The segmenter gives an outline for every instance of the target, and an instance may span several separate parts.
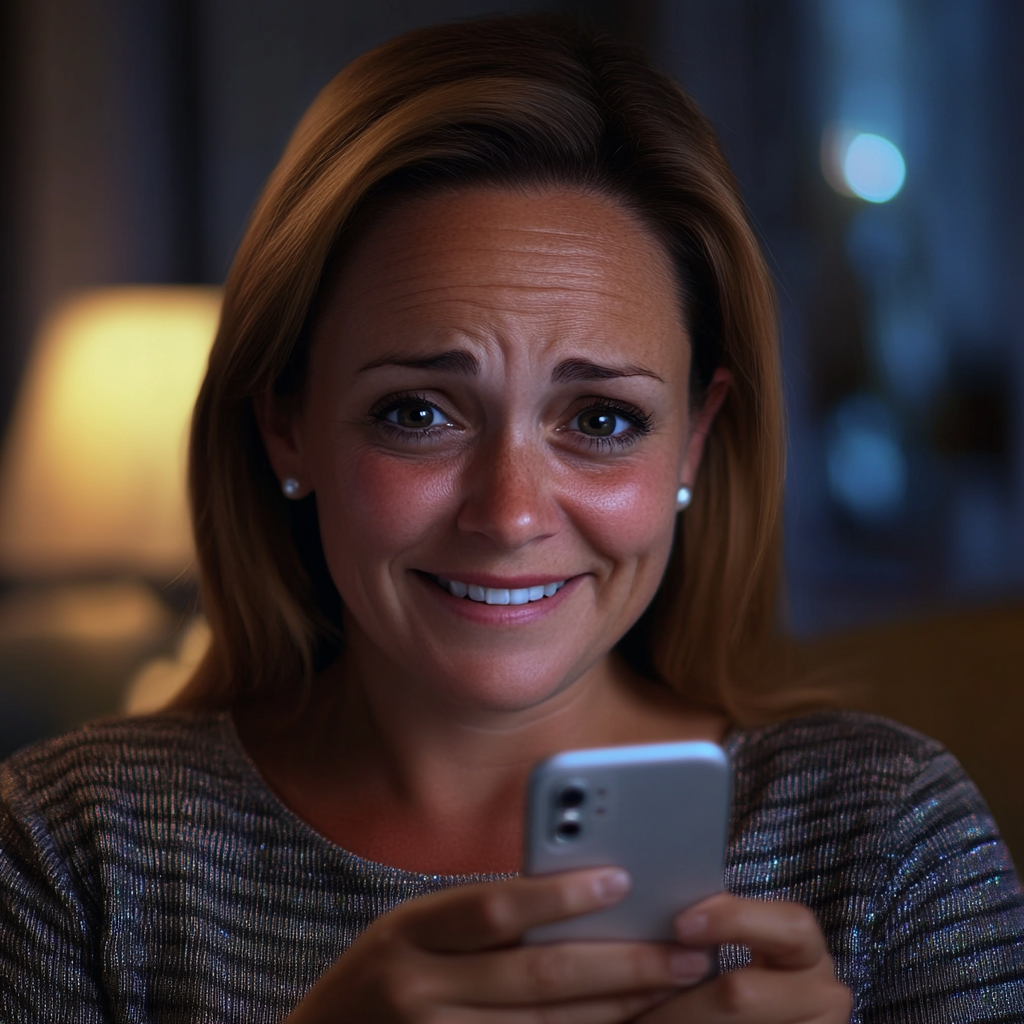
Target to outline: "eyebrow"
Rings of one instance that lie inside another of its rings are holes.
[[[464,350],[456,349],[425,357],[408,356],[398,353],[392,353],[367,363],[359,369],[359,373],[385,366],[394,366],[443,372],[471,376],[476,376],[479,372],[479,364],[475,356]]]
[[[586,381],[596,381],[635,376],[647,376],[664,384],[663,379],[651,370],[638,364],[626,364],[615,366],[602,365],[583,359],[569,359],[558,364],[552,374],[552,382],[558,384]]]
[[[386,366],[393,366],[470,376],[479,375],[479,362],[473,354],[461,349],[456,349],[424,357],[407,356],[400,353],[389,353],[362,366],[359,373]],[[605,380],[636,376],[645,376],[664,383],[664,379],[651,370],[638,364],[625,364],[614,366],[600,364],[584,359],[568,359],[559,363],[552,373],[552,382],[556,384]]]

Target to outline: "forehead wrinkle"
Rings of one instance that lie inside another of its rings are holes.
[[[543,241],[552,240],[581,240],[584,247],[593,247],[593,236],[588,228],[575,228],[570,226],[538,223],[529,225],[511,225],[490,222],[487,218],[478,218],[473,221],[473,227],[487,229],[497,235],[527,237],[535,236]],[[423,237],[428,245],[451,234],[460,235],[464,229],[462,225],[452,224],[439,229],[419,229],[414,233]],[[649,234],[644,226],[637,224],[635,233],[637,241],[643,239],[657,245],[656,239]],[[553,247],[544,244],[539,251],[548,251]],[[524,243],[524,247],[531,248],[530,243]],[[641,247],[634,243],[630,247],[635,248]]]
[[[388,291],[388,303],[394,303],[396,290],[410,296],[436,291],[460,289],[468,291],[478,288],[550,294],[559,291],[574,291],[642,306],[648,305],[630,290],[615,289],[614,282],[622,277],[621,260],[613,259],[586,232],[569,233],[557,227],[531,230],[534,234],[543,232],[553,236],[578,238],[582,243],[568,252],[564,248],[501,244],[477,245],[463,243],[438,250],[438,241],[452,233],[459,237],[459,229],[454,226],[450,232],[422,232],[420,241],[398,246],[371,247],[357,263],[358,269],[339,290],[342,294],[350,287],[358,287],[361,297],[368,298],[378,291]],[[628,247],[638,258],[654,254],[675,294],[674,273],[666,254],[656,241],[641,235]],[[526,255],[543,262],[541,266],[520,264],[517,257]],[[502,234],[523,234],[523,229],[501,229]],[[613,287],[602,287],[601,282],[610,282]],[[426,271],[423,266],[424,257],[428,257]],[[460,257],[467,263],[457,266]]]
[[[395,275],[388,277],[371,273],[368,281],[358,289],[363,300],[382,290],[388,296],[386,304],[392,304],[396,290],[402,299],[441,293],[469,293],[477,291],[549,294],[565,293],[574,296],[585,294],[618,302],[624,300],[632,304],[646,306],[645,302],[636,296],[635,290],[615,287],[615,280],[604,286],[610,275],[582,260],[578,268],[560,260],[557,264],[557,280],[544,268],[519,268],[516,274],[507,274],[508,268],[493,268],[487,277],[476,271],[465,279],[453,278],[441,268],[433,268],[427,273],[412,271],[400,277]]]
[[[538,188],[535,193],[540,203],[529,208],[537,213],[536,219],[526,224],[504,223],[502,210],[506,201],[527,198],[518,192],[494,187],[470,188],[446,197],[427,196],[415,198],[385,212],[379,224],[358,243],[354,254],[358,259],[386,257],[392,224],[403,238],[402,245],[393,247],[398,260],[407,253],[425,250],[434,257],[447,238],[458,242],[447,250],[474,253],[492,251],[514,251],[561,258],[569,256],[560,243],[589,259],[598,258],[607,265],[606,250],[595,237],[592,227],[579,221],[570,208],[561,210],[561,223],[551,223],[541,208],[549,197],[566,199],[571,207],[581,200],[603,206],[605,223],[615,230],[617,244],[626,249],[630,260],[653,256],[673,282],[676,277],[674,263],[660,238],[636,212],[608,197],[571,188]],[[466,227],[500,236],[536,237],[536,242],[507,242],[478,246],[466,241]],[[443,206],[450,210],[455,204],[454,217],[449,213],[439,225],[431,215],[426,225],[409,216],[410,210],[425,208],[433,214]],[[471,219],[458,207],[461,201],[493,197],[500,204],[497,211],[485,204],[482,212],[478,205]]]
[[[543,297],[563,293],[568,307],[581,294],[579,290],[532,286],[503,286],[499,294],[490,286],[461,288],[458,296],[444,294],[448,289],[441,287],[411,292],[400,297],[389,295],[386,300],[371,305],[363,315],[372,315],[376,310],[385,309],[390,318],[398,319],[407,314],[432,313],[442,320],[446,313],[460,310],[487,315],[504,314],[527,316],[531,318],[548,318],[557,311],[541,303]],[[614,320],[635,323],[635,319],[624,312],[612,313],[603,310],[600,318],[573,310],[572,321],[587,322],[596,319],[610,322]],[[629,299],[629,305],[643,312],[646,307],[639,300]],[[522,296],[533,296],[537,301],[537,305],[522,301]],[[486,298],[475,301],[472,292],[483,294]],[[603,296],[608,294],[595,289],[589,293]]]
[[[446,258],[455,254],[455,250],[437,251],[425,246],[422,255],[407,249],[387,263],[375,260],[364,263],[357,274],[349,276],[341,282],[341,292],[359,282],[361,293],[381,287],[406,284],[411,281],[443,278],[443,287],[464,287],[500,285],[509,277],[550,279],[552,272],[570,284],[576,281],[622,277],[619,263],[599,254],[578,252],[562,254],[546,253],[533,254],[543,258],[543,265],[519,262],[511,250],[490,248],[466,249],[458,254],[465,256],[483,254],[494,255],[501,258],[483,264],[475,258],[467,264],[452,266]],[[425,270],[422,264],[423,257],[429,257],[429,265]],[[377,280],[387,284],[374,285]],[[497,274],[498,280],[490,280]]]
[[[438,253],[435,248],[425,245],[420,253],[409,247],[387,262],[374,260],[367,263],[358,277],[387,280],[388,284],[401,286],[416,280],[446,277],[445,284],[434,287],[488,287],[506,285],[508,277],[524,280],[538,279],[546,283],[554,272],[566,285],[621,276],[616,263],[595,250],[566,253],[497,247],[448,249]],[[449,260],[454,256],[471,257],[472,270],[465,266],[452,267]],[[542,265],[520,263],[516,256],[528,254],[543,261]],[[428,270],[416,264],[424,255],[432,261]],[[483,254],[497,257],[481,267],[479,257]],[[497,281],[483,278],[484,273],[500,276]],[[375,290],[371,283],[364,291]],[[456,277],[451,280],[453,269]]]
[[[474,226],[481,230],[489,230],[494,236],[510,238],[477,245],[466,239],[462,227],[454,225],[439,230],[419,229],[405,235],[401,245],[392,245],[386,236],[376,240],[371,237],[362,249],[353,254],[357,261],[376,270],[393,272],[396,267],[427,254],[434,262],[440,257],[468,255],[475,259],[482,254],[491,254],[501,258],[511,255],[530,255],[561,264],[568,260],[595,267],[598,271],[613,267],[617,261],[609,258],[605,249],[587,230],[573,231],[555,226],[526,228],[493,226],[481,221]],[[627,249],[629,260],[654,254],[666,272],[672,277],[672,263],[660,242],[641,226],[637,226],[634,238],[618,236],[617,242]],[[543,244],[544,236],[570,244]],[[530,236],[542,236],[539,241],[529,241]],[[526,240],[516,241],[524,236]],[[447,239],[455,240],[446,244]]]
[[[362,330],[369,322],[390,322],[390,330],[406,332],[410,325],[437,340],[455,337],[496,341],[515,328],[516,315],[543,327],[535,342],[586,338],[602,346],[609,342],[631,348],[636,330],[661,329],[666,312],[685,339],[686,327],[672,259],[647,225],[625,211],[604,220],[605,228],[595,231],[587,223],[545,222],[542,215],[527,226],[502,224],[502,215],[462,216],[457,207],[450,218],[438,207],[422,222],[406,216],[387,217],[355,246],[332,292],[354,313],[355,321],[341,311],[342,323]],[[614,239],[610,250],[604,234],[611,230]],[[670,295],[671,312],[662,300]]]

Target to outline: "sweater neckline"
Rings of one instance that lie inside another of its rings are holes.
[[[436,874],[412,871],[359,856],[326,837],[285,803],[267,782],[245,748],[230,711],[225,710],[218,713],[224,745],[231,753],[248,786],[258,792],[262,801],[272,807],[277,816],[287,820],[292,828],[304,834],[305,838],[330,851],[333,857],[340,859],[360,874],[386,875],[397,881],[439,883],[452,886],[484,881],[495,881],[518,877],[519,872],[501,873]]]
[[[386,875],[397,881],[440,884],[447,887],[478,882],[504,880],[518,877],[520,872],[495,873],[437,874],[412,871],[362,857],[332,841],[289,807],[270,786],[245,748],[230,710],[222,710],[217,714],[224,748],[231,752],[240,773],[266,804],[272,807],[276,815],[287,820],[293,829],[305,834],[306,838],[329,850],[334,857],[339,858],[360,874]],[[723,738],[721,746],[731,760],[743,737],[741,730],[732,725]]]

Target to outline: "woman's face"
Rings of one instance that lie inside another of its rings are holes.
[[[415,200],[386,212],[359,241],[330,289],[315,328],[302,407],[290,414],[264,404],[260,416],[268,451],[279,477],[296,477],[303,495],[315,491],[326,561],[343,600],[351,653],[363,674],[396,673],[410,685],[461,705],[506,711],[534,707],[605,664],[606,653],[639,616],[657,589],[672,545],[677,488],[694,480],[703,437],[726,385],[692,419],[687,400],[689,349],[672,268],[662,247],[635,216],[603,198],[555,189],[521,192],[484,189]]]

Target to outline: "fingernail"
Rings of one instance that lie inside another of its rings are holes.
[[[610,903],[618,901],[631,887],[631,879],[629,873],[621,869],[616,869],[604,873],[597,878],[594,883],[594,893],[601,901]]]
[[[706,976],[710,967],[710,961],[708,956],[705,952],[690,950],[680,950],[673,952],[670,956],[670,969],[674,979],[681,984],[692,984],[698,982]]]
[[[706,914],[693,914],[684,916],[676,920],[674,927],[675,934],[678,940],[685,942],[693,941],[702,939],[707,931],[708,919]]]

